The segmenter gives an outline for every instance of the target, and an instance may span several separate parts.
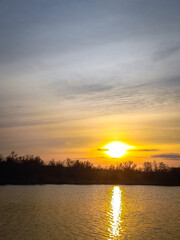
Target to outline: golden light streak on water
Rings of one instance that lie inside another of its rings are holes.
[[[122,212],[122,191],[119,186],[114,186],[112,190],[111,200],[110,203],[109,220],[109,239],[120,239],[120,237],[123,231],[122,227],[121,223],[122,224],[121,214]]]

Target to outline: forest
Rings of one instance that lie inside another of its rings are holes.
[[[39,156],[30,155],[20,156],[13,151],[7,156],[0,155],[0,185],[11,184],[23,185],[40,184],[110,184],[145,185],[157,185],[176,186],[180,186],[180,167],[175,168],[171,168],[162,162],[144,162],[143,167],[140,168],[132,161],[121,163],[115,166],[112,165],[108,167],[94,166],[91,162],[68,159],[64,161],[56,161],[52,160],[47,163],[42,160]]]

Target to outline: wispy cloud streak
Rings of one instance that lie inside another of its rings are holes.
[[[161,154],[153,155],[150,157],[157,158],[162,158],[170,160],[180,160],[180,154],[176,153],[169,153],[165,154]]]

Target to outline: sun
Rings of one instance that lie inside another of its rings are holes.
[[[105,146],[104,147],[105,150],[106,148],[105,153],[108,155],[113,158],[117,158],[121,157],[125,154],[126,154],[128,149],[132,148],[133,147],[120,142],[112,142],[107,145]]]

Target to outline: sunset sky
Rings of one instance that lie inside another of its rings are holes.
[[[0,139],[0,152],[6,156],[13,150],[20,154],[30,154],[39,155],[45,160],[63,160],[67,158],[84,160],[88,160],[95,164],[114,164],[130,160],[140,164],[145,161],[162,161],[171,166],[180,166],[180,0],[174,0],[55,0],[33,0],[29,1],[19,0],[0,0],[0,7]],[[114,141],[119,141],[134,147],[123,156],[119,158],[111,158],[102,150],[104,146]]]

